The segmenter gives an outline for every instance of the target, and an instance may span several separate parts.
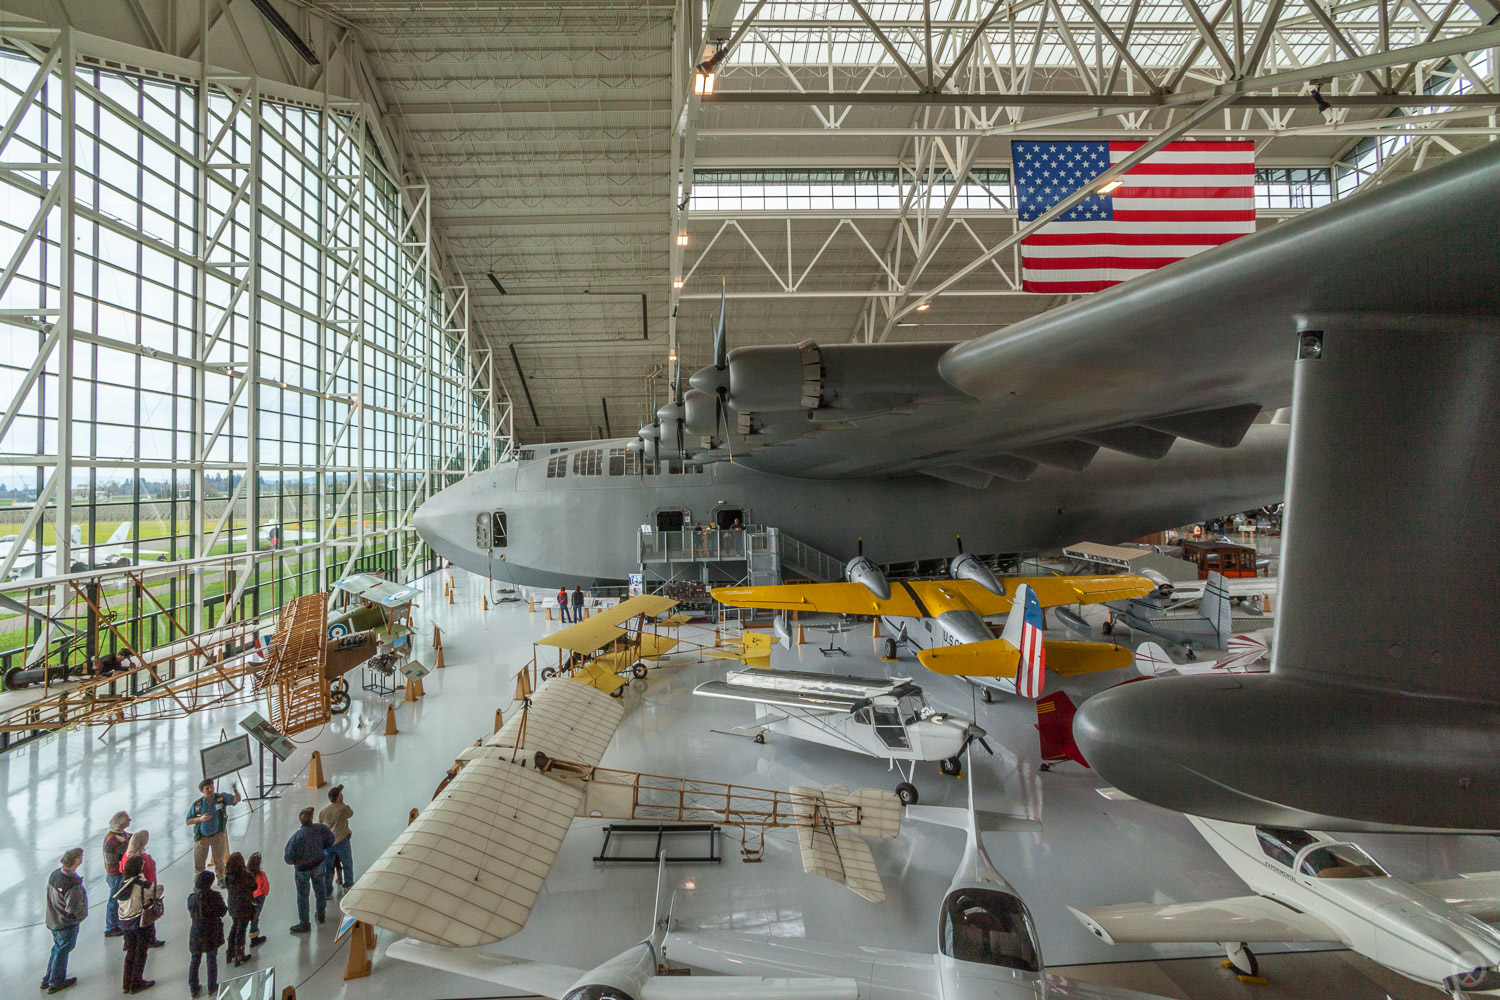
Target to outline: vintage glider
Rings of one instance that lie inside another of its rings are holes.
[[[759,858],[766,828],[796,828],[805,871],[836,881],[871,901],[883,901],[884,891],[865,837],[893,838],[899,833],[900,805],[894,793],[871,789],[851,792],[841,786],[780,791],[607,769],[597,766],[624,714],[623,705],[598,689],[565,677],[545,681],[496,734],[461,753],[462,769],[369,868],[340,903],[346,915],[437,945],[466,947],[499,941],[522,929],[575,816],[661,822],[710,822],[742,829],[742,854]]]
[[[741,729],[755,733],[756,743],[764,742],[764,733],[770,732],[887,760],[903,776],[895,791],[903,804],[915,804],[919,795],[912,781],[916,762],[938,761],[943,774],[959,775],[964,751],[973,740],[982,740],[986,732],[970,720],[931,710],[918,687],[907,678],[880,679],[758,668],[727,673],[724,680],[703,682],[693,692],[701,696],[749,702],[756,707],[756,719]]]
[[[907,817],[965,830],[966,847],[938,914],[938,953],[914,952],[803,940],[788,940],[741,932],[670,930],[664,943],[668,957],[698,968],[726,974],[763,974],[846,977],[858,983],[861,1000],[1151,1000],[1151,995],[1072,980],[1045,971],[1032,915],[1013,887],[998,872],[982,843],[974,802],[970,769],[969,808],[909,806]],[[1038,826],[1030,820],[985,815],[989,828],[1034,831]]]
[[[893,619],[924,619],[936,623],[947,642],[919,651],[918,660],[933,672],[961,676],[986,691],[996,690],[1034,699],[1043,689],[1045,681],[1041,659],[1058,674],[1067,675],[1119,669],[1131,663],[1130,651],[1110,643],[1043,640],[1044,655],[1021,656],[1022,620],[1011,617],[1019,634],[997,636],[984,618],[1013,612],[1019,594],[1030,592],[1037,607],[1032,621],[1040,634],[1040,608],[1120,600],[1154,591],[1158,584],[1143,576],[997,578],[983,562],[961,549],[950,564],[951,580],[889,581],[862,552],[847,565],[843,583],[717,588],[711,594],[724,605],[788,611],[869,615]]]
[[[610,607],[601,609],[583,621],[555,631],[535,641],[533,647],[548,646],[558,649],[557,666],[539,667],[542,680],[565,674],[618,698],[632,678],[643,679],[647,673],[646,660],[659,660],[679,645],[679,639],[661,634],[660,625],[675,627],[683,622],[678,616],[661,621],[660,617],[676,606],[678,601],[658,595],[637,595]],[[538,649],[533,656],[533,667],[540,666],[541,655]]]
[[[640,943],[588,970],[510,957],[485,950],[442,946],[407,937],[392,944],[386,953],[388,957],[489,982],[519,993],[559,1000],[566,998],[632,998],[636,1000],[701,1000],[710,994],[718,1000],[858,1000],[857,983],[848,977],[779,978],[739,975],[716,977],[708,990],[701,980],[659,976],[658,969],[664,961],[663,942],[670,917],[670,898],[665,889],[665,856],[659,866],[655,909],[650,934]]]
[[[1094,935],[1107,942],[1224,942],[1231,967],[1242,976],[1258,975],[1258,962],[1248,945],[1260,942],[1336,942],[1405,976],[1459,998],[1500,992],[1500,932],[1486,922],[1500,920],[1500,871],[1416,884],[1393,878],[1357,846],[1319,831],[1252,826],[1187,816],[1207,843],[1257,895],[1198,902],[1107,906],[1071,911]]]

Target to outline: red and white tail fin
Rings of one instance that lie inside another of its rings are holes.
[[[1042,630],[1042,613],[1038,595],[1027,585],[1023,584],[1018,587],[1013,599],[1012,607],[1001,637],[1020,652],[1015,679],[1017,696],[1034,699],[1040,696],[1045,686],[1045,648]]]

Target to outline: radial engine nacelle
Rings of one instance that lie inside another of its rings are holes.
[[[1005,590],[989,567],[980,559],[972,554],[963,553],[960,539],[958,540],[959,554],[950,562],[950,576],[956,580],[966,579],[974,582],[988,591],[998,596],[1004,596]]]
[[[884,575],[869,558],[862,554],[862,537],[859,542],[859,554],[846,565],[845,577],[848,582],[862,585],[880,600],[889,600],[891,596],[890,586]]]

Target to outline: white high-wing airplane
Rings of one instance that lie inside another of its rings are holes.
[[[998,872],[983,846],[973,802],[972,772],[970,768],[969,808],[909,806],[906,817],[967,830],[966,848],[939,912],[936,954],[807,941],[792,941],[739,932],[668,932],[665,948],[670,959],[713,972],[843,976],[858,983],[860,1000],[1151,1000],[1151,995],[1125,989],[1095,985],[1046,973],[1031,915],[1015,890]],[[1035,824],[1024,820],[1006,825],[1013,829],[1036,829]]]
[[[393,943],[386,952],[389,957],[493,983],[506,988],[557,1000],[600,1000],[607,997],[622,1000],[701,1000],[710,994],[719,1000],[858,1000],[857,985],[852,979],[824,977],[779,979],[740,975],[716,976],[709,985],[701,979],[656,976],[663,957],[662,943],[668,919],[664,909],[665,857],[659,866],[655,919],[650,935],[637,945],[588,970],[519,959],[475,948],[453,948],[406,938]]]
[[[754,703],[757,718],[742,729],[755,731],[757,743],[763,743],[766,731],[887,760],[903,776],[895,791],[905,805],[916,803],[919,793],[912,782],[916,762],[939,761],[944,774],[957,775],[962,771],[962,754],[972,740],[982,739],[986,732],[968,719],[932,711],[919,688],[907,678],[880,679],[756,668],[729,672],[723,681],[707,681],[694,688],[697,695]]]
[[[55,545],[41,549],[41,567],[38,575],[35,560],[38,552],[38,548],[33,538],[29,537],[21,541],[18,556],[7,578],[9,580],[28,578],[35,576],[48,577],[59,575]],[[81,526],[73,523],[71,530],[72,549],[74,553],[82,547]],[[0,552],[8,551],[9,547],[15,544],[17,536],[12,534],[0,538]],[[72,568],[80,571],[87,568],[86,564],[75,561]]]
[[[1500,872],[1413,884],[1392,877],[1358,847],[1323,832],[1252,826],[1187,816],[1209,844],[1257,895],[1209,901],[1168,904],[1128,904],[1071,911],[1089,930],[1106,942],[1224,942],[1232,968],[1242,976],[1256,976],[1259,966],[1248,944],[1258,942],[1335,942],[1416,981],[1447,992],[1452,998],[1500,994],[1500,932],[1484,921],[1500,920]]]
[[[1180,663],[1173,660],[1161,646],[1153,642],[1144,642],[1135,650],[1135,665],[1142,677],[1162,676],[1174,672],[1180,675],[1219,673],[1264,673],[1269,671],[1269,665],[1261,662],[1269,648],[1268,629],[1254,633],[1237,634],[1231,638],[1225,657],[1215,660],[1198,660]]]

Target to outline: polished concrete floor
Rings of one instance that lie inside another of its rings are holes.
[[[1212,947],[1106,946],[1087,935],[1064,907],[1143,900],[1160,902],[1243,894],[1245,889],[1181,817],[1141,803],[1104,800],[1091,773],[1073,766],[1040,772],[1031,705],[1010,699],[984,706],[962,682],[925,674],[914,661],[882,665],[864,629],[834,637],[849,656],[823,656],[828,634],[809,632],[809,644],[776,653],[776,666],[915,676],[938,708],[979,718],[996,753],[974,758],[981,807],[1041,818],[1045,832],[990,834],[986,846],[1034,911],[1049,967],[1173,997],[1437,997],[1342,950],[1266,955],[1269,986],[1243,985],[1220,970]],[[479,610],[482,581],[456,571],[454,605],[442,600],[441,575],[427,579],[419,613],[424,654],[434,621],[443,629],[446,668],[426,679],[427,698],[415,705],[396,704],[400,735],[381,736],[387,699],[357,693],[354,710],[307,738],[282,774],[294,780],[278,799],[236,806],[230,825],[232,849],[263,851],[273,884],[257,966],[274,965],[279,986],[296,985],[300,997],[478,997],[496,993],[484,984],[378,958],[373,976],[344,983],[345,949],[332,944],[338,913],[308,937],[286,933],[296,917],[292,881],[280,853],[302,805],[326,803],[325,791],[305,788],[310,751],[320,750],[328,780],[347,786],[357,872],[398,833],[410,808],[424,804],[459,749],[492,730],[496,708],[510,708],[515,672],[530,659],[532,638],[559,625],[513,602]],[[0,756],[0,975],[29,991],[45,966],[50,936],[41,925],[45,879],[65,848],[84,845],[87,886],[94,906],[70,965],[77,997],[110,997],[120,990],[119,942],[102,940],[104,888],[98,846],[110,815],[124,807],[152,834],[151,850],[168,893],[164,948],[152,951],[147,976],[159,982],[152,994],[186,994],[186,894],[191,881],[191,841],[185,818],[199,773],[198,751],[248,712],[242,707],[132,728],[67,734]],[[763,863],[743,864],[733,830],[721,836],[722,864],[674,864],[675,918],[684,927],[713,927],[920,950],[935,945],[937,907],[958,858],[960,834],[913,823],[895,840],[874,844],[889,899],[871,905],[838,886],[803,875],[793,835],[771,832]],[[796,783],[890,788],[897,779],[881,762],[773,736],[764,747],[730,731],[751,721],[752,706],[693,697],[691,688],[724,668],[685,655],[626,694],[628,713],[604,761],[608,766],[777,788]],[[655,873],[650,865],[597,865],[602,821],[576,821],[527,928],[496,950],[576,966],[593,965],[648,933]],[[1359,841],[1398,876],[1419,879],[1500,868],[1500,843],[1491,838],[1361,837]],[[962,804],[964,787],[927,764],[916,775],[924,804]],[[1119,678],[1106,675],[1067,685],[1077,699]],[[702,842],[689,840],[679,851],[698,854]]]

